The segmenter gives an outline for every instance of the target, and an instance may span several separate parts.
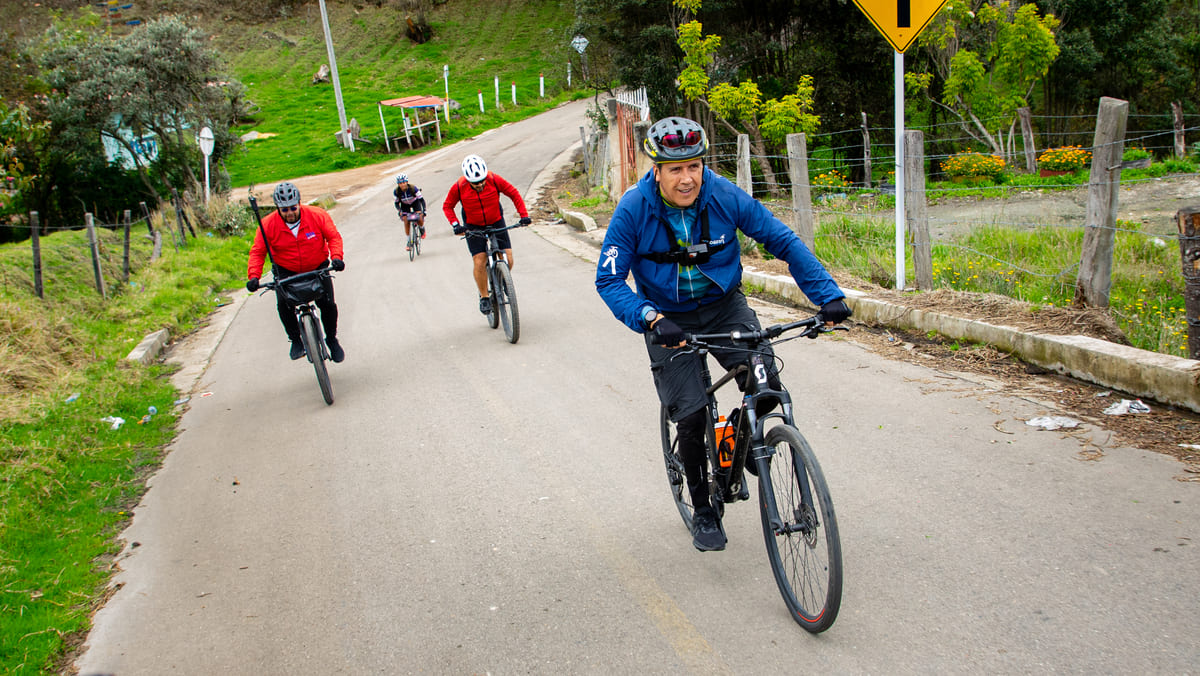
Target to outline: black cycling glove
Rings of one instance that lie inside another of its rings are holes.
[[[253,292],[257,291],[260,285],[259,278],[255,277],[256,278],[250,278],[246,283],[246,288],[249,292]]]
[[[819,313],[824,322],[837,324],[842,322],[852,315],[852,311],[845,302],[844,297],[830,302],[823,305]]]
[[[333,258],[330,263],[330,267],[335,271],[343,271],[345,268],[345,264],[343,260],[337,258]]]
[[[675,347],[684,341],[684,334],[682,330],[676,323],[665,317],[661,317],[656,321],[652,330],[652,343],[669,347]]]
[[[466,231],[465,227],[457,223],[452,224],[453,233],[456,235],[463,235]]]
[[[530,217],[522,217],[519,221],[519,226],[529,226],[532,222]]]

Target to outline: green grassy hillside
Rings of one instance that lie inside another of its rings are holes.
[[[452,0],[434,8],[427,18],[433,29],[433,39],[419,46],[406,37],[406,14],[392,7],[362,7],[334,2],[326,3],[347,120],[357,119],[367,143],[358,144],[354,153],[340,147],[333,137],[339,123],[333,84],[312,84],[313,75],[328,59],[318,4],[311,3],[290,17],[256,26],[229,24],[207,27],[235,76],[248,87],[248,97],[261,108],[254,121],[233,130],[240,135],[253,130],[278,136],[250,142],[227,165],[233,185],[273,182],[284,178],[355,167],[386,160],[377,101],[411,95],[444,96],[443,66],[449,65],[449,96],[463,105],[448,125],[442,117],[442,135],[448,142],[471,137],[482,130],[534,114],[568,98],[566,76],[568,57],[577,55],[569,45],[574,3],[558,0],[498,0],[494,2]],[[387,107],[384,112],[390,136],[403,133],[400,111]],[[495,108],[495,78],[500,82],[500,109]],[[539,98],[539,74],[545,77],[545,98]],[[511,86],[516,83],[518,105],[512,105]],[[485,112],[479,112],[478,93],[483,92]]]

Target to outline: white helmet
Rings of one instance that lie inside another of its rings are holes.
[[[469,182],[476,183],[485,179],[488,173],[487,165],[482,158],[473,154],[466,157],[462,163],[462,171],[464,176]]]

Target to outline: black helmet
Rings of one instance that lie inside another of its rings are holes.
[[[291,207],[299,204],[300,200],[300,194],[295,185],[289,182],[284,182],[277,185],[273,194],[273,199],[276,207]]]
[[[709,148],[704,128],[692,120],[680,117],[669,117],[658,121],[650,127],[643,145],[643,150],[656,164],[686,161],[703,157]]]

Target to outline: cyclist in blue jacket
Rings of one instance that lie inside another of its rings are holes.
[[[685,333],[715,333],[762,328],[741,289],[742,266],[738,230],[759,242],[776,258],[786,261],[797,284],[830,325],[842,322],[852,314],[839,287],[802,240],[753,197],[703,165],[709,145],[703,128],[689,118],[669,117],[652,124],[642,148],[654,163],[653,169],[623,195],[611,219],[600,254],[595,282],[597,290],[614,315],[633,330],[644,334],[657,393],[675,427],[694,508],[693,545],[701,551],[723,550],[727,539],[717,511],[711,504],[705,458],[706,396],[701,378],[699,354],[685,354],[671,360],[671,350],[682,346]],[[713,349],[712,353],[725,369],[746,360],[745,353]],[[771,386],[779,387],[778,374],[769,358]],[[625,281],[631,272],[636,283],[636,292]],[[737,383],[744,388],[744,374]]]

